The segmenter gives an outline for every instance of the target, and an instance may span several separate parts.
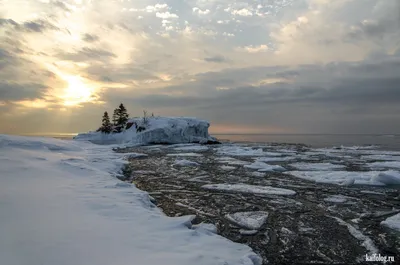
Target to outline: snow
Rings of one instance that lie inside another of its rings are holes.
[[[289,166],[293,167],[299,170],[322,171],[328,170],[342,169],[346,167],[343,165],[339,165],[328,163],[292,163],[294,164],[289,164]]]
[[[183,117],[148,117],[148,124],[144,124],[142,118],[134,118],[129,120],[128,122],[137,123],[138,125],[147,128],[141,132],[137,132],[135,125],[121,133],[105,134],[98,132],[81,133],[74,137],[75,140],[91,141],[96,143],[105,144],[117,144],[126,143],[142,145],[149,144],[166,144],[189,143],[207,143],[207,141],[213,141],[217,140],[208,134],[209,122],[195,118]]]
[[[233,214],[229,214],[225,215],[225,218],[231,222],[239,226],[240,227],[251,230],[258,230],[264,225],[267,220],[268,216],[268,212],[262,211],[253,211],[249,212],[238,212]]]
[[[270,195],[295,195],[296,193],[295,191],[287,189],[271,187],[272,186],[260,186],[244,184],[206,184],[208,185],[204,185],[201,187],[205,189],[236,192],[245,193],[263,194]]]
[[[259,162],[257,161],[249,165],[244,165],[245,168],[254,169],[259,171],[260,172],[271,172],[273,171],[282,172],[287,170],[283,167],[278,165],[270,165],[263,162]]]
[[[121,182],[109,173],[116,172],[127,162],[123,159],[124,154],[113,153],[110,146],[97,146],[86,142],[66,141],[61,140],[0,135],[0,200],[1,204],[0,219],[0,255],[2,264],[13,265],[69,265],[74,264],[97,265],[155,264],[178,265],[230,264],[239,265],[261,265],[261,259],[247,246],[233,242],[200,228],[188,229],[194,216],[168,217],[152,204],[148,194],[127,183]]]
[[[399,232],[400,232],[400,213],[397,214],[393,216],[389,217],[383,221],[382,220],[381,225],[385,226],[391,229],[396,230]]]
[[[378,171],[360,172],[338,171],[290,171],[286,173],[299,178],[311,181],[318,183],[335,184],[340,185],[378,185],[378,186],[394,184],[398,184],[400,179],[400,173],[396,171]]]
[[[174,164],[174,165],[179,166],[187,166],[192,167],[199,166],[200,164],[196,162],[187,160],[185,159],[181,159],[183,160],[176,160]]]

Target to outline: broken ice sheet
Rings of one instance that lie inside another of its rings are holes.
[[[272,186],[260,186],[245,184],[210,184],[206,185],[203,185],[202,188],[205,189],[213,190],[228,191],[234,192],[249,193],[259,194],[274,195],[295,195],[296,193],[295,191],[287,189],[271,187]]]
[[[240,227],[245,228],[251,230],[259,230],[264,224],[267,220],[268,216],[268,212],[262,211],[254,211],[252,212],[239,212],[225,215],[225,218],[231,222],[239,226]]]
[[[342,169],[346,167],[343,165],[339,165],[328,163],[292,163],[294,164],[290,164],[290,166],[295,168],[299,170],[318,171],[329,170]]]

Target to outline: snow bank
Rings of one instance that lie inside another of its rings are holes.
[[[137,132],[135,125],[121,133],[105,134],[98,132],[81,133],[74,137],[75,140],[84,140],[102,144],[119,144],[124,143],[144,145],[145,144],[167,144],[190,143],[201,143],[214,142],[217,140],[208,134],[209,122],[195,118],[183,117],[148,117],[148,124],[144,124],[142,118],[129,119],[128,123],[135,123],[139,126],[144,127],[145,131]]]
[[[246,193],[262,194],[269,195],[295,195],[296,193],[295,191],[287,189],[271,187],[272,186],[260,186],[244,184],[206,184],[208,185],[204,185],[201,187],[205,189],[216,190]]]
[[[168,217],[152,204],[148,194],[139,190],[134,186],[111,177],[108,172],[115,172],[126,162],[122,159],[124,155],[112,152],[110,146],[96,145],[85,142],[65,141],[53,139],[7,136],[0,135],[0,199],[1,203],[0,220],[0,255],[2,264],[13,265],[69,265],[73,264],[96,265],[157,264],[174,265],[202,265],[206,264],[261,265],[261,259],[247,246],[233,242],[202,229],[189,229],[193,216],[185,216],[177,218]]]

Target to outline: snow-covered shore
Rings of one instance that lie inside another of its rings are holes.
[[[101,144],[119,144],[123,143],[136,144],[168,144],[191,143],[205,143],[216,142],[215,138],[209,135],[208,130],[210,123],[206,121],[195,118],[185,117],[148,117],[146,122],[141,118],[134,118],[129,120],[128,123],[135,124],[145,129],[142,131],[137,131],[136,127],[133,126],[119,133],[106,134],[99,132],[95,132],[81,133],[74,137],[75,140],[86,140]]]
[[[87,142],[67,141],[52,139],[0,135],[0,255],[2,264],[13,265],[68,265],[75,264],[96,265],[157,264],[185,265],[224,264],[247,265],[261,265],[261,259],[247,246],[235,243],[198,226],[190,229],[192,216],[187,216],[172,218],[166,216],[150,202],[148,194],[139,190],[133,185],[121,182],[110,175],[117,172],[125,162],[123,157],[130,154],[120,154],[112,152],[112,146],[99,146]]]

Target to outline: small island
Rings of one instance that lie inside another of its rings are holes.
[[[172,144],[187,143],[210,144],[218,144],[219,142],[216,138],[209,135],[208,130],[210,122],[192,117],[167,117],[155,116],[154,114],[148,115],[146,111],[143,111],[143,116],[139,117],[129,118],[129,114],[123,104],[121,103],[118,108],[114,110],[111,123],[108,112],[104,112],[102,120],[102,124],[96,131],[92,131],[85,133],[81,133],[74,137],[74,140],[84,140],[93,142],[99,144],[120,144],[125,143],[137,145],[158,144]]]

